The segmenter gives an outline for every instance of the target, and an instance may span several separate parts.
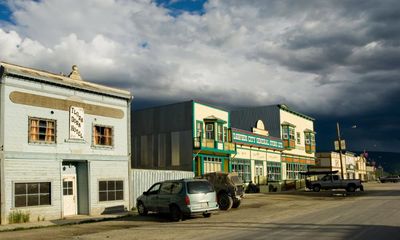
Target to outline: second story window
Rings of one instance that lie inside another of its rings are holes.
[[[202,138],[203,136],[203,122],[199,121],[196,121],[196,137],[198,137]]]
[[[216,125],[218,126],[217,131],[217,140],[220,142],[224,141],[223,140],[223,125],[221,124]]]
[[[295,133],[297,134],[296,138],[297,142],[297,144],[301,144],[301,137],[300,132]]]
[[[206,139],[215,139],[214,132],[214,123],[206,123]]]
[[[56,124],[56,120],[37,118],[29,118],[29,143],[46,143],[51,144],[56,142],[55,138]]]
[[[113,142],[113,128],[111,127],[98,125],[94,125],[93,128],[93,144],[99,146],[112,146]]]
[[[292,124],[286,122],[282,124],[282,137],[285,149],[294,149],[295,147],[295,139],[296,141],[295,134],[295,126]]]

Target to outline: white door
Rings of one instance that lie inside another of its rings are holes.
[[[71,175],[73,176],[64,176],[63,179],[63,204],[64,216],[69,216],[78,214],[77,213],[77,201],[76,180],[76,175]]]

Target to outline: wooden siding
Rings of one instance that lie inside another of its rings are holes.
[[[56,219],[60,219],[62,211],[61,200],[61,167],[60,162],[52,160],[34,160],[34,161],[27,159],[6,159],[4,162],[5,194],[4,213],[6,221],[10,211],[16,210],[20,210],[24,212],[29,212],[31,221],[37,221],[38,216],[39,218],[45,217],[46,220]],[[28,182],[51,182],[51,206],[37,206],[18,208],[14,208],[14,183],[25,183]]]

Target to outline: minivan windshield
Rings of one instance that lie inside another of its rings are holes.
[[[188,192],[189,194],[204,193],[212,192],[214,191],[213,187],[209,182],[205,181],[194,181],[192,182],[188,182],[187,184]]]

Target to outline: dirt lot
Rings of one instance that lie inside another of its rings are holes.
[[[131,239],[267,239],[395,239],[399,239],[400,229],[400,183],[376,184],[366,184],[365,191],[347,195],[342,191],[327,191],[318,193],[310,192],[293,192],[246,195],[241,207],[227,212],[220,212],[209,218],[198,217],[175,223],[169,221],[167,217],[154,214],[145,217],[133,216],[117,220],[86,224],[0,233],[0,239]]]

